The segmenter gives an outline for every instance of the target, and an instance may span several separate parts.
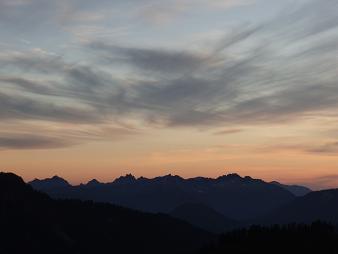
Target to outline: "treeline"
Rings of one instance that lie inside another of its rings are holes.
[[[338,232],[337,227],[327,223],[318,221],[311,224],[312,225],[298,224],[291,224],[283,226],[275,225],[270,227],[256,226],[252,226],[247,229],[236,230],[222,235],[217,242],[209,245],[202,249],[198,254],[236,254],[259,253],[263,254],[268,253],[280,254],[295,253],[305,253],[309,254],[316,253],[334,254],[338,253]]]

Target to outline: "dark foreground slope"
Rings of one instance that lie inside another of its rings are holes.
[[[212,239],[212,235],[202,230],[193,227],[189,224],[164,215],[147,214],[128,209],[101,203],[85,202],[74,200],[52,200],[46,195],[35,191],[29,186],[25,184],[21,178],[13,174],[0,173],[0,253],[91,253],[183,253],[197,248]]]
[[[296,253],[301,254],[317,254],[321,253],[330,254],[338,254],[338,234],[336,226],[319,222],[315,222],[310,225],[300,224],[292,224],[280,227],[280,226],[267,227],[253,226],[248,229],[238,230],[222,235],[217,243],[206,247],[195,253],[204,254],[247,254],[252,253],[269,254],[273,253],[278,254]]]

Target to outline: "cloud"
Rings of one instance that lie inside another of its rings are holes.
[[[243,131],[240,129],[227,129],[225,130],[219,131],[214,133],[214,135],[226,135],[238,133]]]
[[[338,156],[338,143],[337,141],[329,142],[309,142],[308,140],[303,142],[302,144],[301,142],[295,143],[294,140],[295,138],[290,139],[290,137],[283,137],[285,138],[281,138],[275,143],[279,143],[276,145],[277,144],[271,145],[267,145],[261,149],[261,152],[284,152],[289,153],[290,151],[295,152],[308,154],[312,155],[315,154],[321,156]]]
[[[204,1],[178,0],[159,1],[151,0],[141,0],[137,1],[131,0],[124,1],[118,0],[111,1],[107,0],[102,0],[94,2],[87,0],[62,0],[58,1],[44,0],[2,0],[0,3],[0,22],[7,25],[12,29],[26,34],[27,31],[47,31],[52,27],[55,29],[62,27],[70,27],[87,24],[100,24],[104,25],[106,21],[115,16],[121,16],[128,17],[129,21],[136,21],[145,20],[155,24],[161,24],[174,19],[179,15],[196,8],[228,8],[235,5],[241,5],[244,1],[212,1],[210,4]]]
[[[338,50],[336,43],[337,36],[326,33],[337,28],[335,15],[331,15],[332,11],[324,18],[313,13],[319,5],[318,1],[312,1],[297,9],[266,23],[255,26],[239,28],[236,32],[228,34],[212,48],[202,54],[190,52],[118,46],[96,41],[88,47],[109,63],[116,65],[123,63],[130,67],[131,71],[138,70],[139,80],[134,80],[135,85],[124,90],[126,100],[131,99],[135,102],[122,101],[128,105],[130,111],[139,111],[147,121],[172,126],[187,126],[229,124],[250,124],[292,121],[323,111],[332,110],[337,106],[338,96],[336,83],[337,75],[334,67],[337,63],[336,58],[328,54]],[[328,1],[322,9],[338,9],[333,1]],[[290,28],[289,18],[293,23]],[[314,30],[315,25],[318,29]]]
[[[16,89],[21,90],[19,89],[35,94],[43,94],[45,95],[52,94],[52,90],[49,86],[45,86],[36,81],[23,78],[8,76],[1,76],[0,79],[0,83],[5,84],[10,84],[16,86]]]
[[[12,121],[2,121],[0,124],[0,149],[12,150],[19,149],[57,149],[66,147],[75,146],[85,143],[92,142],[113,142],[122,139],[127,139],[132,136],[141,134],[141,130],[136,129],[131,125],[123,124],[119,125],[109,124],[69,124],[59,123],[44,121],[10,120]]]
[[[303,116],[311,116],[311,114],[315,115],[322,110],[333,109],[338,105],[337,97],[338,87],[334,84],[312,84],[310,80],[309,83],[305,86],[287,88],[266,96],[262,96],[241,102],[237,104],[228,111],[226,115],[230,116],[229,121],[234,121],[240,123],[250,122],[253,123],[260,123],[296,120]]]
[[[61,148],[69,146],[74,145],[72,142],[56,138],[46,136],[28,135],[18,135],[10,134],[5,136],[1,135],[0,136],[0,149],[44,149]]]
[[[233,7],[243,6],[253,4],[256,0],[213,0],[209,1],[197,0],[171,0],[159,2],[159,1],[148,0],[142,2],[141,7],[140,5],[136,12],[136,17],[146,21],[149,23],[159,25],[167,24],[176,20],[180,17],[184,17],[187,13],[196,11],[197,10],[224,10],[229,9]]]
[[[336,13],[338,9],[336,1],[330,0],[324,2],[317,0],[312,0],[262,24],[237,26],[231,31],[225,32],[224,37],[206,49],[197,50],[125,45],[97,39],[83,45],[76,45],[86,59],[80,63],[47,52],[37,51],[1,51],[0,56],[0,82],[2,87],[0,93],[0,121],[38,121],[76,125],[79,130],[81,125],[94,125],[100,129],[105,129],[108,124],[121,129],[132,121],[136,128],[151,127],[192,127],[223,128],[236,129],[240,125],[266,124],[295,121],[317,115],[321,112],[335,112],[338,105],[337,43],[338,19]],[[29,8],[24,5],[10,10],[21,12],[20,8]],[[71,8],[77,8],[79,2],[74,1]],[[107,135],[107,131],[98,131],[102,136]],[[85,2],[83,9],[91,3]],[[319,8],[321,14],[316,13]]]
[[[216,8],[220,8],[221,7],[225,8],[229,8],[237,6],[242,6],[254,4],[257,1],[253,0],[210,0],[212,1],[208,1],[209,6]]]
[[[61,57],[52,55],[51,54],[47,54],[41,51],[32,50],[23,52],[19,51],[4,50],[4,51],[0,53],[0,66],[3,70],[12,71],[10,72],[17,71],[33,72],[37,74],[43,75],[47,74],[54,73],[63,69],[67,65],[63,61]]]
[[[137,16],[141,18],[141,19],[149,22],[153,24],[159,24],[161,25],[169,22],[174,20],[178,15],[183,13],[186,9],[187,8],[186,3],[187,2],[181,1],[169,1],[166,3],[162,2],[156,2],[148,1],[151,2],[142,7],[138,12]]]
[[[337,155],[338,157],[338,142],[331,142],[318,147],[308,149],[308,151],[313,153],[328,154]]]
[[[158,49],[153,49],[126,47],[112,45],[102,42],[93,42],[88,45],[90,48],[102,53],[99,57],[105,59],[107,63],[116,64],[124,63],[144,71],[150,71],[170,73],[184,73],[189,72],[195,69],[209,59],[201,54],[193,53],[182,51],[178,51]]]
[[[76,106],[70,106],[62,105],[48,101],[40,101],[22,96],[18,95],[13,95],[2,93],[0,93],[0,119],[4,120],[13,119],[31,119],[40,120],[59,121],[71,123],[77,123],[100,122],[101,117],[95,110],[90,108],[86,109],[77,108]]]

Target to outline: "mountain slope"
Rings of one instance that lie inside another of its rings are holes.
[[[295,195],[295,196],[300,197],[298,196],[303,196],[311,192],[312,190],[306,187],[298,185],[290,185],[282,184],[276,181],[274,181],[270,183],[281,187],[289,191]]]
[[[66,186],[63,188],[44,188],[43,190],[54,197],[63,198],[78,198],[84,200],[91,200],[103,202],[107,202],[143,211],[168,213],[180,205],[187,203],[194,203],[203,204],[211,208],[227,217],[237,220],[249,219],[266,213],[289,202],[295,198],[293,194],[281,187],[265,182],[261,180],[248,177],[243,178],[236,174],[229,174],[215,179],[199,177],[188,179],[184,179],[178,176],[169,175],[150,179],[142,177],[137,179],[133,175],[129,175],[116,179],[113,183],[100,184],[96,184],[95,187],[87,185],[73,186]]]
[[[316,191],[308,194],[302,197],[297,198],[292,202],[272,212],[261,218],[259,222],[265,222],[263,223],[268,224],[283,223],[281,224],[297,222],[298,223],[310,223],[314,221],[319,220],[335,223],[338,223],[338,189],[331,189],[333,190]]]
[[[144,213],[108,204],[78,201],[79,200],[53,200],[45,194],[35,191],[18,177],[12,174],[0,173],[0,253],[19,253],[97,253],[180,253],[193,250],[214,237],[205,231],[194,227],[189,224],[165,215]]]
[[[205,229],[208,231],[216,233],[222,233],[230,230],[238,226],[239,226],[239,222],[227,218],[213,209],[201,204],[186,203],[176,208],[172,211],[170,213],[171,216],[181,219],[201,228]]]

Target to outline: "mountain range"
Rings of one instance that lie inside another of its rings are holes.
[[[28,183],[35,189],[46,193],[54,198],[89,200],[109,203],[146,212],[157,213],[164,213],[186,221],[198,227],[214,233],[224,232],[242,226],[246,226],[257,219],[281,208],[311,191],[306,187],[294,185],[287,185],[276,182],[268,182],[258,179],[254,179],[248,176],[242,177],[237,174],[228,174],[214,179],[201,177],[186,179],[179,176],[169,175],[149,179],[144,177],[137,178],[130,174],[116,178],[113,182],[102,183],[94,179],[85,184],[73,186],[61,177],[56,176],[42,180],[36,179]]]
[[[73,186],[63,179],[56,176],[49,179],[39,180],[37,179],[29,183],[33,188],[45,192],[51,196],[57,198],[77,198],[83,200],[91,200],[115,204],[147,212],[154,212],[169,213],[175,209],[185,204],[200,204],[208,207],[218,213],[232,220],[248,220],[264,214],[292,201],[296,197],[285,185],[281,186],[276,184],[265,182],[259,179],[254,179],[248,176],[242,177],[237,174],[229,174],[214,179],[200,177],[185,179],[179,176],[169,175],[150,179],[142,177],[136,178],[132,175],[128,175],[120,177],[109,183],[101,183],[96,180],[92,180],[85,184]]]

